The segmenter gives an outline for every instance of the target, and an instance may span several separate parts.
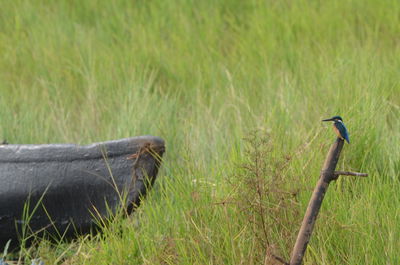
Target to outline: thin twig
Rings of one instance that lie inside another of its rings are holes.
[[[351,176],[366,177],[369,175],[366,173],[353,172],[345,171],[336,171],[335,170],[334,175],[340,176],[339,175]]]

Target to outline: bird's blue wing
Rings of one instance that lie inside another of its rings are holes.
[[[338,129],[342,137],[349,143],[350,143],[348,130],[347,129],[343,123],[344,122],[338,122],[336,123],[335,124],[336,128]]]

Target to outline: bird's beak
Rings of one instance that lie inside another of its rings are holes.
[[[330,119],[326,119],[322,120],[323,122],[328,121],[333,121],[335,119],[332,118],[328,118]]]

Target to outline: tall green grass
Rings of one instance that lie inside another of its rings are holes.
[[[290,236],[283,236],[282,231],[269,231],[276,253],[288,259],[291,251],[287,246],[294,238],[326,153],[334,138],[331,128],[320,123],[321,119],[340,113],[350,132],[351,144],[345,146],[338,168],[370,173],[367,179],[341,178],[329,189],[305,258],[305,264],[400,264],[400,74],[400,5],[398,1],[351,0],[311,1],[212,0],[194,1],[173,0],[99,1],[0,1],[0,136],[12,143],[90,142],[145,134],[159,135],[167,141],[167,151],[156,187],[132,218],[118,221],[106,229],[103,235],[55,245],[47,241],[23,252],[26,260],[40,257],[48,264],[257,264],[267,254],[258,244],[246,211],[241,208],[246,201],[240,174],[242,164],[250,161],[243,138],[255,130],[265,132],[272,147],[264,158],[276,172],[283,158],[290,157],[290,161],[280,174],[288,190],[299,190],[293,212],[298,211],[300,216],[288,214]]]

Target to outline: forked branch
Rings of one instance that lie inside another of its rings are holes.
[[[339,138],[337,138],[335,142],[330,148],[321,172],[320,178],[314,190],[305,214],[296,242],[291,255],[290,265],[301,265],[308,244],[321,206],[326,192],[331,181],[337,179],[340,175],[344,175],[364,177],[368,176],[368,174],[362,173],[342,171],[335,171],[335,169],[339,159],[341,151],[343,147],[344,141]]]

